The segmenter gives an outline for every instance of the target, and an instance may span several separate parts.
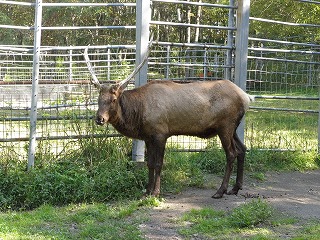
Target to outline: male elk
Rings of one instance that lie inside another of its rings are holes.
[[[238,137],[236,130],[249,105],[251,97],[229,80],[201,81],[184,84],[177,83],[170,81],[153,81],[143,86],[130,90],[125,90],[128,83],[144,62],[125,80],[116,85],[101,85],[93,72],[86,49],[85,56],[88,67],[92,75],[94,85],[100,89],[98,101],[98,110],[96,116],[96,123],[100,125],[111,123],[116,130],[127,137],[144,140],[146,144],[147,156],[147,164],[149,172],[149,178],[146,193],[157,196],[160,194],[160,177],[163,161],[166,142],[171,135],[187,135],[208,138],[218,135],[220,139],[226,155],[227,162],[224,177],[221,185],[212,198],[220,198],[225,194],[237,194],[243,183],[243,173],[246,148]],[[227,193],[227,189],[235,158],[237,158],[237,176],[235,186]]]

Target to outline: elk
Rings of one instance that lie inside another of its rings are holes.
[[[99,126],[109,123],[120,133],[128,137],[145,141],[146,147],[148,174],[148,183],[146,189],[146,195],[158,196],[160,192],[160,177],[162,168],[166,142],[169,137],[175,135],[185,135],[209,138],[218,135],[221,141],[226,157],[226,165],[225,172],[221,186],[212,197],[220,198],[225,194],[237,194],[243,184],[243,176],[246,148],[237,135],[236,130],[247,109],[252,98],[241,89],[229,80],[199,81],[188,83],[178,83],[171,81],[152,81],[140,87],[130,90],[125,90],[129,81],[146,61],[147,55],[144,60],[126,80],[114,85],[100,84],[92,69],[86,48],[84,56],[92,77],[92,83],[99,89],[98,108],[95,121]],[[236,182],[231,190],[227,192],[230,177],[235,159],[237,159],[237,173]]]

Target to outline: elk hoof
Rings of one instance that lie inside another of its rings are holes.
[[[234,186],[233,189],[228,192],[227,191],[227,195],[237,195],[239,190],[243,189],[242,188],[237,186]]]
[[[225,192],[223,192],[217,191],[212,197],[212,198],[217,199],[222,198]]]
[[[227,195],[237,195],[238,194],[238,190],[235,190],[234,189],[230,190],[228,193],[227,191]]]
[[[156,191],[152,192],[151,196],[158,198],[160,195],[160,191]]]

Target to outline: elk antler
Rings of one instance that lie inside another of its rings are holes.
[[[91,64],[90,61],[88,54],[88,47],[87,47],[84,52],[84,57],[89,71],[92,77],[91,81],[94,86],[99,89],[101,88],[101,85],[96,75],[95,74]]]
[[[151,51],[151,47],[153,42],[153,33],[151,33],[151,34],[148,46],[148,50],[146,54],[141,62],[127,78],[119,83],[118,86],[123,89],[127,86],[130,80],[139,72],[142,67],[146,62],[148,58]]]
[[[127,78],[119,83],[118,86],[120,88],[125,88],[128,84],[131,79],[138,73],[147,60],[150,53],[153,39],[153,33],[151,33],[150,41],[149,42],[148,46],[148,50],[143,60],[142,61]],[[95,74],[91,64],[90,61],[88,54],[88,47],[87,47],[84,52],[84,57],[89,71],[92,77],[91,82],[93,85],[99,89],[101,88],[101,84]]]

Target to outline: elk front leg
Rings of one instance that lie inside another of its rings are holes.
[[[151,194],[153,190],[154,184],[155,171],[152,163],[149,163],[149,159],[148,162],[148,183],[146,189],[146,191],[145,195],[149,195]]]
[[[161,172],[163,163],[164,153],[166,140],[167,139],[160,136],[154,136],[156,137],[152,137],[149,141],[146,141],[147,151],[148,163],[149,175],[149,179],[146,194],[155,196],[159,196],[160,192],[160,184]]]

